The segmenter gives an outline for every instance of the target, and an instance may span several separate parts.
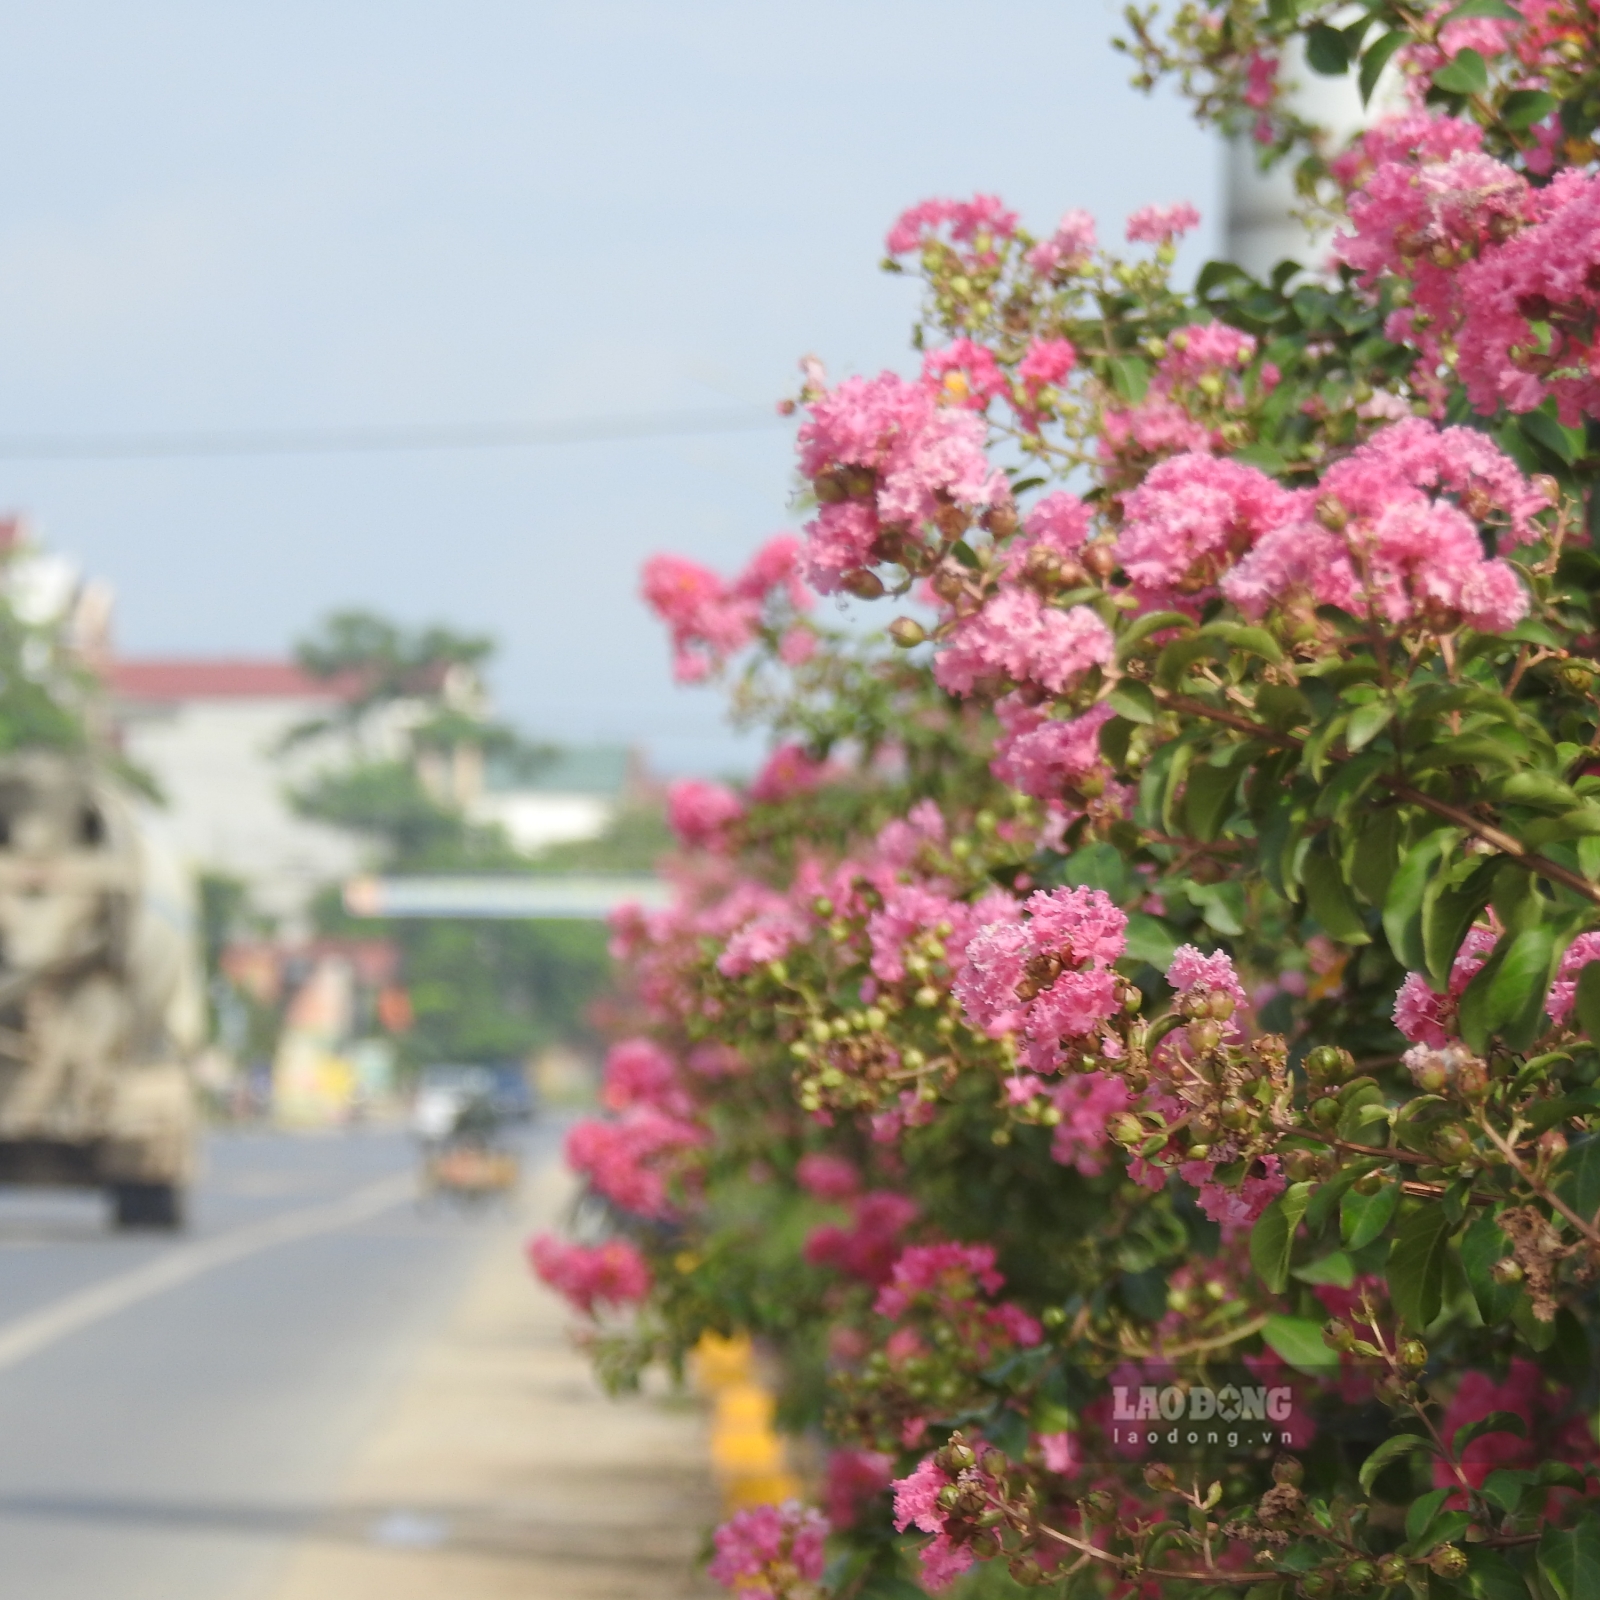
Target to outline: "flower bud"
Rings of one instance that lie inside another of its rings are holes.
[[[1372,1562],[1364,1558],[1358,1558],[1349,1563],[1343,1570],[1341,1576],[1345,1587],[1358,1593],[1371,1586],[1377,1580],[1377,1566]]]
[[[1358,1194],[1364,1197],[1369,1197],[1379,1192],[1383,1187],[1386,1180],[1384,1172],[1379,1168],[1363,1174],[1352,1183],[1351,1188]]]
[[[1462,1125],[1454,1123],[1447,1123],[1434,1130],[1429,1143],[1434,1153],[1444,1165],[1455,1165],[1465,1159],[1473,1149],[1471,1136]]]
[[[1496,1283],[1503,1286],[1514,1285],[1523,1281],[1525,1274],[1523,1267],[1514,1257],[1504,1257],[1494,1263],[1490,1270],[1491,1279]]]
[[[1103,1526],[1113,1521],[1117,1514],[1117,1504],[1115,1498],[1104,1489],[1092,1491],[1077,1502],[1085,1517],[1090,1523]]]
[[[1145,1129],[1139,1118],[1131,1113],[1123,1112],[1111,1118],[1107,1126],[1108,1133],[1113,1141],[1126,1147],[1131,1147],[1141,1142],[1145,1136]]]
[[[1322,1332],[1323,1343],[1333,1351],[1346,1352],[1353,1348],[1356,1341],[1356,1334],[1346,1323],[1339,1319],[1331,1319],[1324,1324]]]
[[[1288,1455],[1279,1455],[1273,1463],[1272,1477],[1275,1484],[1299,1487],[1304,1479],[1304,1466],[1298,1459]]]
[[[1427,1365],[1428,1353],[1425,1343],[1412,1337],[1401,1342],[1396,1351],[1396,1358],[1399,1365],[1408,1372],[1419,1372]]]
[[[1405,1582],[1407,1564],[1404,1557],[1394,1554],[1389,1554],[1381,1558],[1377,1565],[1377,1577],[1383,1584],[1393,1587]]]
[[[952,1475],[976,1466],[976,1455],[960,1434],[956,1434],[935,1456],[935,1464],[942,1470]]]
[[[1042,1585],[1046,1580],[1043,1570],[1036,1559],[1027,1555],[1018,1555],[1011,1559],[1008,1565],[1009,1575],[1020,1587],[1036,1587]]]
[[[846,572],[841,579],[841,586],[851,595],[864,600],[873,600],[882,597],[886,591],[883,582],[876,574],[865,568],[858,568]]]
[[[1144,1468],[1143,1477],[1145,1484],[1150,1488],[1159,1492],[1170,1492],[1176,1488],[1176,1478],[1169,1465],[1159,1462],[1152,1462]]]
[[[1000,1553],[1001,1548],[998,1538],[991,1532],[986,1530],[978,1533],[970,1542],[969,1547],[975,1559],[979,1561],[991,1560]]]
[[[1436,1548],[1428,1558],[1428,1565],[1434,1574],[1446,1579],[1459,1578],[1466,1573],[1468,1565],[1466,1554],[1458,1547],[1447,1543]]]
[[[951,1483],[943,1486],[938,1492],[935,1502],[941,1511],[950,1512],[954,1510],[962,1492],[958,1485]]]
[[[887,632],[893,643],[899,647],[909,649],[921,644],[926,640],[927,634],[923,626],[914,619],[907,617],[899,617],[890,623]]]
[[[1218,1021],[1228,1021],[1236,1012],[1236,1002],[1232,995],[1222,991],[1215,991],[1210,994],[1207,1003],[1207,1011],[1210,1017]]]
[[[1115,571],[1117,563],[1112,545],[1105,541],[1097,541],[1086,546],[1080,555],[1083,565],[1096,577],[1102,580],[1109,578]]]
[[[1186,1030],[1189,1042],[1193,1049],[1200,1053],[1204,1053],[1214,1050],[1220,1045],[1222,1038],[1222,1030],[1217,1022],[1208,1018],[1192,1020],[1187,1026]]]
[[[1329,1129],[1338,1122],[1340,1115],[1340,1108],[1337,1101],[1330,1097],[1313,1102],[1310,1108],[1310,1116],[1313,1123],[1323,1129]]]

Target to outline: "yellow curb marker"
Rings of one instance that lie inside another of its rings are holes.
[[[695,1347],[694,1368],[699,1388],[712,1399],[711,1459],[727,1513],[755,1505],[778,1503],[800,1495],[800,1481],[788,1468],[785,1444],[774,1428],[775,1398],[759,1371],[752,1342],[746,1333],[727,1339],[706,1332]]]

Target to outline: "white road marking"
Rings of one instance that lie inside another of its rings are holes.
[[[68,1295],[48,1306],[0,1325],[0,1372],[14,1366],[70,1335],[213,1270],[270,1248],[336,1230],[368,1219],[416,1194],[416,1181],[412,1175],[396,1175],[365,1187],[341,1199],[276,1216],[194,1244],[180,1245],[154,1260]]]

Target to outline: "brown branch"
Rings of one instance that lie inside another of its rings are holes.
[[[1511,835],[1463,809],[1423,792],[1398,775],[1380,773],[1377,778],[1399,799],[1415,805],[1470,832],[1529,871],[1567,887],[1596,905],[1600,905],[1600,887],[1560,864],[1532,850]],[[1153,689],[1164,705],[1177,711],[1191,713],[1286,749],[1304,749],[1303,741],[1245,717],[1188,697]]]
[[[1530,1171],[1517,1154],[1513,1143],[1507,1140],[1493,1127],[1484,1111],[1480,1107],[1476,1117],[1478,1124],[1517,1174],[1537,1197],[1548,1204],[1571,1224],[1593,1249],[1600,1249],[1600,1234],[1592,1220],[1586,1220],[1546,1184]]]

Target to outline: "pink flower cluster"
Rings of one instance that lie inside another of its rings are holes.
[[[658,1044],[648,1038],[640,1037],[621,1041],[610,1048],[605,1065],[601,1100],[608,1110],[622,1112],[638,1107],[650,1108],[671,1117],[688,1118],[692,1113],[692,1103],[679,1078],[676,1063]]]
[[[821,509],[807,528],[806,570],[813,586],[826,595],[842,589],[846,575],[894,557],[880,541],[891,530],[895,537],[913,536],[947,504],[981,508],[1001,503],[1009,494],[1004,477],[986,458],[984,422],[962,406],[941,405],[942,385],[908,382],[887,371],[874,379],[852,378],[809,401],[810,417],[798,430],[801,470],[815,485]]]
[[[790,536],[777,536],[760,549],[743,572],[729,584],[707,568],[681,557],[660,554],[647,560],[642,573],[642,597],[670,628],[674,657],[674,673],[680,682],[700,682],[755,639],[769,598],[780,592],[794,609],[802,609],[811,602],[799,578],[800,545]]]
[[[744,804],[732,790],[719,783],[684,778],[669,785],[667,793],[667,814],[669,824],[681,843],[688,848],[719,848],[725,843],[729,827],[744,815]]]
[[[827,1465],[824,1494],[828,1521],[835,1530],[854,1526],[868,1503],[888,1488],[893,1477],[893,1458],[884,1452],[858,1449],[840,1449],[830,1452]]]
[[[1328,470],[1316,491],[1288,491],[1254,467],[1193,452],[1161,463],[1125,499],[1125,521],[1116,547],[1122,566],[1145,603],[1191,608],[1218,591],[1253,619],[1285,603],[1334,604],[1359,616],[1376,614],[1392,625],[1416,624],[1449,632],[1463,623],[1484,631],[1505,631],[1525,615],[1529,598],[1512,568],[1499,558],[1485,559],[1476,524],[1498,520],[1501,540],[1514,545],[1540,537],[1534,518],[1548,504],[1505,454],[1474,429],[1437,427],[1412,417],[1384,429]]]
[[[997,197],[979,194],[969,201],[930,199],[910,208],[901,214],[887,236],[886,247],[890,255],[902,255],[918,249],[947,227],[950,242],[969,245],[985,234],[995,240],[1009,239],[1015,232],[1018,216],[1005,208]]]
[[[1335,252],[1372,287],[1388,274],[1410,281],[1410,304],[1390,316],[1389,337],[1415,344],[1421,356],[1413,381],[1438,406],[1443,404],[1442,370],[1453,363],[1473,405],[1487,415],[1503,404],[1514,412],[1529,412],[1554,395],[1559,417],[1569,427],[1600,411],[1596,318],[1600,304],[1600,177],[1573,170],[1561,171],[1545,189],[1534,188],[1523,174],[1481,152],[1482,131],[1469,122],[1415,113],[1372,129],[1335,170],[1355,187],[1347,202],[1353,230],[1336,239]]]
[[[1482,1371],[1465,1372],[1439,1423],[1442,1438],[1451,1439],[1457,1430],[1496,1411],[1509,1412],[1525,1421],[1527,1437],[1501,1432],[1486,1434],[1468,1444],[1461,1458],[1462,1469],[1475,1489],[1496,1469],[1534,1468],[1549,1458],[1592,1469],[1597,1459],[1595,1441],[1567,1388],[1549,1384],[1534,1361],[1514,1356],[1504,1377],[1497,1379]],[[1434,1463],[1434,1486],[1456,1488],[1458,1480],[1447,1462]]]
[[[1094,218],[1086,211],[1074,209],[1064,213],[1053,234],[1029,250],[1026,257],[1029,267],[1042,278],[1081,272],[1089,263],[1096,247],[1096,228]]]
[[[1397,994],[1393,1014],[1396,1027],[1409,1041],[1429,1052],[1445,1050],[1456,1042],[1456,1013],[1458,1001],[1493,949],[1500,932],[1496,927],[1478,925],[1469,929],[1454,959],[1445,995],[1438,994],[1422,973],[1408,973]],[[1600,931],[1580,934],[1565,950],[1546,998],[1545,1009],[1554,1025],[1565,1026],[1572,1015],[1578,978],[1584,966],[1600,959]],[[1421,1065],[1426,1058],[1413,1051],[1406,1056]]]
[[[627,1240],[611,1239],[597,1246],[571,1245],[547,1234],[532,1238],[527,1247],[528,1260],[539,1279],[565,1297],[574,1308],[585,1315],[593,1315],[597,1304],[617,1307],[642,1302],[651,1291],[652,1281],[648,1266],[639,1251]]]
[[[1126,236],[1129,242],[1142,242],[1156,244],[1168,243],[1199,226],[1201,217],[1197,209],[1186,201],[1167,206],[1147,206],[1133,213],[1128,219],[1126,226]]]
[[[1062,1116],[1052,1132],[1051,1159],[1064,1166],[1071,1166],[1085,1176],[1095,1176],[1104,1170],[1109,1144],[1108,1125],[1111,1118],[1129,1109],[1133,1101],[1122,1079],[1109,1073],[1078,1073],[1058,1080],[1048,1091],[1050,1102]]]
[[[716,1529],[714,1536],[715,1555],[707,1569],[713,1579],[745,1600],[786,1600],[802,1586],[812,1586],[822,1581],[828,1523],[820,1513],[792,1500],[779,1505],[761,1505],[742,1510]]]
[[[827,1224],[814,1229],[805,1240],[804,1257],[811,1265],[828,1267],[858,1281],[877,1287],[888,1279],[901,1252],[901,1238],[920,1211],[915,1201],[892,1191],[874,1190],[854,1197],[851,1204],[853,1216],[850,1228]]]
[[[1030,683],[1058,694],[1091,667],[1109,662],[1114,652],[1114,638],[1096,611],[1084,604],[1065,609],[1048,604],[1033,588],[1004,587],[984,607],[959,622],[947,645],[934,658],[934,676],[941,686],[955,694],[971,695],[979,684]]]
[[[565,1157],[569,1168],[587,1177],[593,1189],[624,1211],[654,1219],[666,1219],[674,1214],[667,1192],[667,1176],[684,1153],[704,1144],[706,1135],[696,1124],[642,1105],[613,1121],[587,1120],[573,1125],[566,1138]]]
[[[1008,918],[983,927],[970,941],[952,989],[972,1025],[994,1036],[1019,1032],[1027,1042],[1025,1057],[1036,1072],[1054,1072],[1066,1062],[1066,1048],[1117,1048],[1114,1039],[1100,1040],[1101,1026],[1115,1014],[1119,1004],[1113,965],[1125,953],[1126,916],[1103,891],[1079,888],[1035,893]]]

